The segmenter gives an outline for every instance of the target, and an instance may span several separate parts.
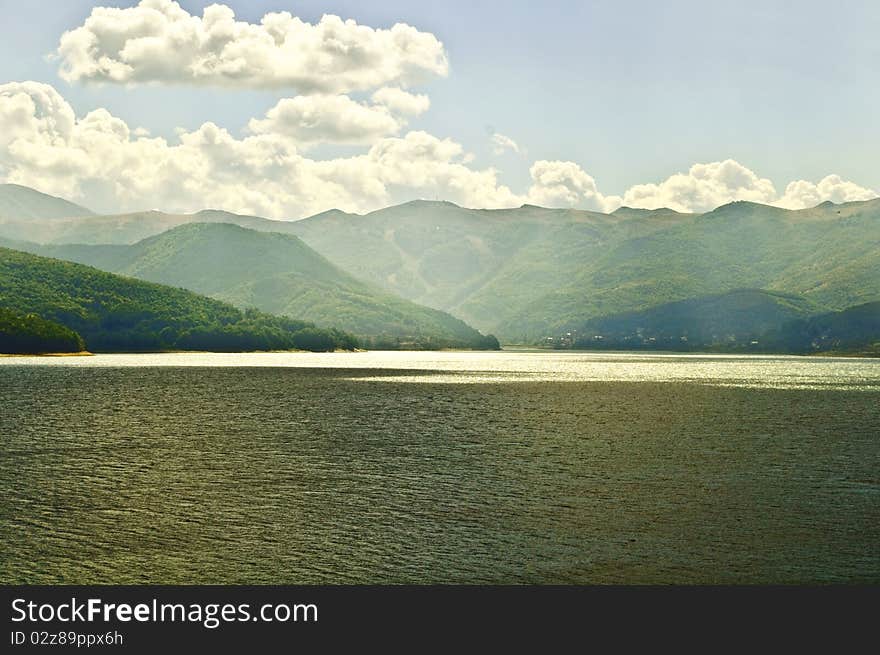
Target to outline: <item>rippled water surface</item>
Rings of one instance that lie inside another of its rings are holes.
[[[448,582],[629,583],[666,582],[880,582],[880,360],[861,359],[556,353],[368,353],[174,354],[48,358],[0,357],[0,582],[295,583]]]

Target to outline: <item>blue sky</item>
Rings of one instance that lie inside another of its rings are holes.
[[[880,189],[880,119],[880,4],[873,0],[828,2],[583,1],[531,2],[448,1],[443,3],[271,1],[227,2],[239,20],[257,23],[266,12],[287,11],[312,24],[332,13],[374,28],[388,28],[400,21],[436,36],[445,46],[450,72],[407,90],[430,96],[430,110],[410,119],[406,128],[453,140],[474,156],[468,166],[497,169],[498,181],[520,194],[531,184],[530,167],[537,160],[573,162],[591,176],[605,196],[622,195],[633,185],[659,182],[696,164],[731,159],[773,182],[780,194],[791,180],[817,181],[832,173],[870,190]],[[60,0],[22,3],[1,0],[0,17],[7,29],[0,45],[0,82],[31,80],[51,84],[80,116],[101,106],[133,127],[140,126],[173,142],[178,127],[191,131],[209,120],[241,137],[250,118],[261,117],[280,100],[298,95],[291,89],[254,90],[163,83],[132,86],[63,81],[58,75],[59,62],[49,58],[64,31],[82,25],[95,5],[126,7],[137,3]],[[349,144],[325,143],[312,150],[312,158],[347,156],[364,150]],[[520,152],[493,153],[491,134],[504,134],[518,144]],[[197,17],[208,3],[180,1],[181,7]],[[369,96],[367,91],[349,93],[358,102]]]

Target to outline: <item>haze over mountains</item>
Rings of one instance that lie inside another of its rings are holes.
[[[484,337],[464,322],[441,311],[418,305],[355,279],[329,262],[293,235],[259,232],[226,223],[188,223],[130,245],[46,245],[8,241],[6,245],[39,254],[90,265],[100,269],[158,283],[186,288],[230,303],[242,308],[254,307],[262,311],[298,318],[304,317],[322,327],[336,327],[365,337],[415,341],[420,346],[476,347],[484,344]]]
[[[477,211],[440,203],[412,203],[359,217],[322,216],[298,222],[303,240],[348,271],[422,303],[438,306],[507,341],[526,341],[583,327],[587,321],[598,316],[643,309],[666,302],[741,288],[763,289],[800,294],[826,309],[838,309],[880,298],[880,200],[792,211],[742,201],[700,215],[679,214],[670,210],[619,210],[611,214],[526,207],[511,210]],[[353,230],[358,249],[338,237]]]
[[[0,218],[10,220],[49,219],[90,216],[93,212],[81,206],[63,199],[48,195],[24,186],[13,184],[0,184]]]
[[[85,347],[95,351],[217,350],[236,351],[298,349],[322,351],[353,348],[358,344],[352,336],[334,329],[318,329],[309,323],[250,310],[244,312],[228,304],[184,290],[124,277],[79,264],[39,256],[0,247],[0,352],[77,352]]]
[[[536,343],[550,336],[595,330],[596,319],[641,311],[667,304],[745,289],[767,294],[760,297],[782,311],[772,311],[774,322],[843,309],[880,299],[880,199],[836,205],[831,202],[797,212],[749,202],[734,202],[703,214],[621,208],[611,214],[529,206],[498,210],[470,210],[445,202],[416,201],[361,215],[332,211],[291,223],[213,211],[178,216],[155,211],[129,215],[41,218],[37,199],[11,218],[0,213],[0,237],[50,244],[105,244],[103,249],[62,247],[53,251],[56,256],[83,261],[108,269],[191,288],[234,302],[286,313],[309,307],[319,313],[329,283],[351,295],[344,303],[354,316],[360,311],[354,299],[369,290],[388,306],[394,296],[442,310],[508,342]],[[208,254],[228,241],[230,252],[241,252],[246,265],[233,262],[231,255],[214,261]],[[232,223],[248,230],[213,225],[168,230],[189,223]],[[120,250],[106,244],[131,244],[164,232],[162,236]],[[305,256],[305,244],[321,255]]]

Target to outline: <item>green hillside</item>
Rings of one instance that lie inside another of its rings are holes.
[[[306,242],[343,268],[412,299],[450,311],[482,329],[495,332],[508,342],[532,342],[582,326],[590,318],[643,309],[663,303],[749,287],[802,295],[816,304],[816,311],[841,308],[880,298],[880,199],[792,211],[746,202],[732,203],[702,215],[686,215],[666,210],[620,209],[610,215],[570,210],[551,210],[527,206],[511,210],[480,211],[460,208],[448,203],[414,202],[361,216],[320,216],[295,223]],[[341,239],[343,234],[353,234],[357,248]]]
[[[630,210],[630,214],[618,216],[568,209],[549,209],[531,206],[507,210],[470,210],[445,202],[415,201],[361,216],[333,210],[297,222],[276,221],[212,210],[189,215],[168,214],[155,211],[67,220],[0,224],[0,237],[46,244],[129,244],[184,224],[196,222],[225,222],[260,231],[296,234],[311,247],[358,280],[416,303],[446,311],[488,331],[512,311],[567,283],[584,259],[602,249],[608,242],[651,233],[690,218],[669,210]]]
[[[150,351],[174,349],[189,350],[266,350],[289,349],[326,350],[355,347],[356,342],[351,336],[336,330],[318,330],[309,323],[253,311],[243,312],[228,304],[187,291],[123,277],[78,264],[51,259],[0,247],[0,307],[21,314],[31,314],[66,327],[82,336],[90,351]]]
[[[593,317],[644,308],[663,302],[743,288],[760,288],[801,295],[813,301],[819,309],[837,309],[880,298],[880,200],[835,206],[829,203],[809,210],[791,211],[745,202],[734,203],[643,238],[631,239],[610,246],[599,258],[581,267],[570,283],[519,308],[497,327],[502,334],[531,337],[549,329],[551,333],[574,327]]]
[[[414,301],[444,309],[489,332],[514,310],[568,283],[579,269],[596,259],[608,243],[645,235],[689,219],[689,216],[666,210],[639,212],[632,218],[568,209],[549,209],[527,205],[514,209],[488,210],[466,209],[447,202],[416,201],[359,216],[338,213],[318,215],[292,224],[306,243],[346,270]]]
[[[332,211],[299,221],[283,222],[211,211],[190,215],[173,215],[150,212],[133,215],[0,224],[0,236],[49,243],[129,243],[188,222],[227,222],[258,230],[294,234],[336,266],[371,288],[453,314],[484,332],[499,334],[505,342],[534,342],[578,328],[597,317],[643,310],[661,304],[744,289],[757,289],[801,296],[813,302],[817,312],[841,309],[880,299],[880,199],[842,204],[824,203],[812,209],[793,211],[747,202],[734,202],[704,214],[681,214],[667,209],[651,210],[621,208],[611,214],[565,209],[548,209],[526,205],[516,209],[472,210],[446,202],[416,201],[361,215]],[[290,285],[282,279],[260,278],[216,293],[239,304],[252,302],[272,311],[295,311],[262,303],[284,294]],[[289,294],[307,307],[321,303],[304,292]]]
[[[831,312],[799,320],[789,322],[769,337],[773,346],[796,352],[814,352],[818,351],[851,352],[880,356],[880,301],[858,305],[836,312]]]
[[[4,220],[0,214],[0,238],[43,244],[68,244],[72,243],[129,245],[181,225],[192,223],[230,223],[258,231],[296,234],[292,222],[241,215],[215,210],[205,210],[190,214],[175,214],[153,210],[114,215],[86,216],[71,218],[39,219],[35,217],[28,220]]]
[[[34,314],[25,314],[0,307],[0,353],[7,354],[38,353],[75,353],[85,350],[84,340],[75,332],[58,323],[45,320]]]
[[[29,221],[36,219],[47,219],[51,220],[64,218],[89,216],[93,214],[90,210],[63,199],[48,195],[27,187],[14,184],[0,184],[0,220]]]
[[[14,247],[34,249],[38,253],[91,265],[101,269],[155,282],[186,288],[243,307],[253,307],[268,312],[303,318],[322,326],[334,326],[368,338],[370,342],[397,347],[398,341],[412,347],[492,347],[493,343],[463,322],[443,312],[420,306],[358,281],[329,262],[293,235],[259,232],[228,224],[190,223],[129,246],[38,246],[15,243]]]
[[[554,338],[549,343],[572,344],[580,348],[616,348],[621,349],[642,348],[680,350],[715,348],[746,348],[756,349],[762,347],[765,334],[790,322],[816,313],[817,309],[812,302],[799,296],[749,289],[743,289],[720,294],[700,297],[663,304],[641,311],[616,314],[588,320],[574,332],[574,338]]]

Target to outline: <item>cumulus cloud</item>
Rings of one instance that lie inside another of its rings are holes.
[[[249,123],[249,131],[258,134],[281,134],[289,137],[302,147],[317,143],[358,144],[371,144],[381,137],[397,134],[406,122],[394,117],[385,106],[361,104],[344,95],[320,96],[300,96],[282,99],[268,111],[264,119],[252,119]]]
[[[79,118],[52,86],[33,82],[0,84],[0,178],[87,203],[103,211],[134,210],[157,206],[172,211],[190,211],[211,207],[278,218],[296,218],[334,207],[349,211],[367,211],[414,197],[441,197],[469,207],[496,207],[520,205],[522,199],[498,182],[495,169],[476,170],[468,166],[468,157],[459,143],[414,130],[401,137],[381,137],[364,153],[356,156],[316,161],[303,155],[296,139],[281,131],[268,131],[269,125],[280,126],[281,113],[264,119],[261,130],[240,138],[210,122],[193,131],[179,130],[177,144],[130,129],[125,122],[100,108]]]
[[[621,205],[621,199],[617,196],[605,196],[599,192],[595,180],[574,162],[541,160],[535,162],[530,169],[532,184],[528,192],[528,201],[532,204],[549,207],[581,207],[609,213]]]
[[[0,85],[0,124],[4,125],[0,133],[0,144],[5,148],[20,138],[26,138],[36,133],[40,133],[50,142],[65,141],[71,134],[75,124],[75,116],[73,110],[52,86],[31,82],[13,83]]]
[[[405,138],[385,139],[372,147],[367,156],[370,165],[387,184],[398,187],[421,190],[466,206],[491,208],[515,206],[521,201],[508,187],[498,184],[496,169],[474,170],[467,166],[469,159],[461,145],[449,139],[439,139],[425,132],[409,132]]]
[[[633,186],[624,193],[623,204],[632,207],[653,209],[665,207],[684,212],[704,212],[735,200],[745,200],[769,204],[776,199],[777,193],[772,182],[768,179],[758,177],[754,172],[732,159],[718,162],[695,164],[685,173],[678,173],[657,184],[641,184]]]
[[[520,149],[517,143],[511,138],[505,135],[496,132],[491,135],[491,140],[493,147],[493,153],[496,155],[502,155],[505,151],[509,150],[516,153],[520,153]]]
[[[867,200],[878,197],[879,194],[875,191],[842,179],[839,175],[828,175],[816,184],[803,180],[792,181],[787,185],[783,196],[773,204],[790,209],[798,209],[812,207],[822,202],[829,201],[836,203]]]
[[[95,7],[81,26],[62,34],[56,54],[60,62],[60,76],[67,81],[90,81],[114,83],[163,82],[255,88],[291,88],[303,93],[335,94],[373,89],[388,85],[407,86],[448,73],[448,59],[443,44],[432,34],[399,22],[388,29],[376,29],[328,14],[312,25],[287,12],[266,13],[258,25],[237,20],[232,9],[218,3],[205,8],[201,17],[192,15],[171,0],[144,0],[130,8]]]
[[[803,180],[798,180],[788,184],[783,195],[779,195],[772,182],[732,159],[725,161],[695,164],[685,173],[676,173],[660,183],[641,184],[630,187],[624,194],[623,204],[627,206],[652,209],[665,207],[684,212],[705,212],[730,202],[742,200],[774,205],[791,209],[800,209],[814,206],[824,201],[843,202],[855,200],[866,200],[878,196],[876,192],[845,180],[837,175],[829,175],[816,184]]]
[[[750,200],[792,208],[811,207],[827,199],[836,202],[874,198],[878,193],[832,174],[815,183],[799,180],[790,183],[780,197],[770,182],[733,160],[698,164],[661,182],[631,187],[622,197],[602,193],[593,177],[574,162],[539,160],[530,167],[531,184],[525,193],[516,193],[500,182],[495,168],[478,169],[460,143],[416,130],[397,135],[404,121],[384,104],[359,103],[345,96],[313,96],[282,100],[262,118],[252,121],[244,137],[209,122],[192,131],[179,129],[175,141],[153,136],[100,108],[78,117],[54,87],[32,81],[0,84],[0,180],[27,185],[109,212],[159,207],[171,211],[192,211],[208,207],[280,218],[298,218],[331,208],[362,212],[417,197],[446,199],[468,207],[512,207],[527,203],[553,207],[574,207],[609,212],[622,204],[644,208],[669,207],[682,211],[705,211],[734,200]],[[323,160],[307,157],[307,146],[322,141],[365,143],[362,154]]]
[[[394,113],[411,116],[419,115],[427,111],[431,105],[428,96],[423,94],[413,94],[399,88],[389,87],[383,87],[372,94],[372,100],[375,104],[384,106]]]

